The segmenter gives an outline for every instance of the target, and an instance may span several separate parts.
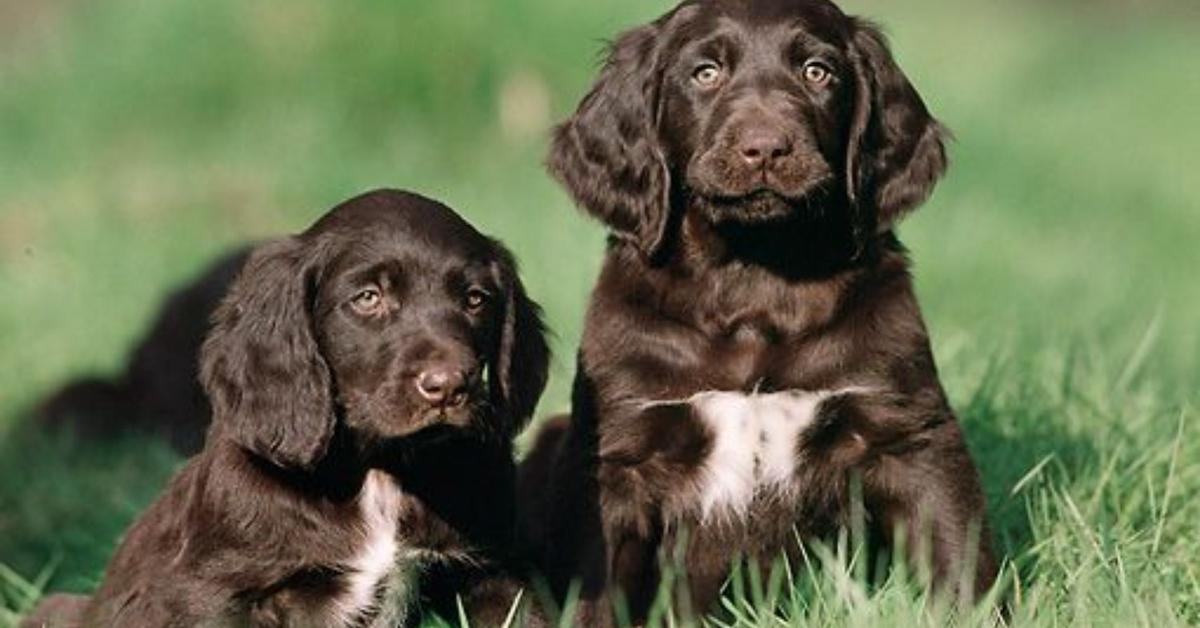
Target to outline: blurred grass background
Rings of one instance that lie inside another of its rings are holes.
[[[115,372],[167,290],[194,275],[219,253],[247,240],[298,231],[335,203],[374,186],[408,187],[441,199],[511,246],[555,333],[556,362],[542,413],[565,409],[582,312],[603,248],[603,231],[578,214],[541,167],[548,127],[570,111],[589,86],[603,40],[668,8],[664,2],[551,0],[329,3],[313,0],[0,1],[0,456],[0,607],[17,612],[28,602],[22,585],[53,563],[51,589],[93,587],[119,532],[159,488],[178,460],[156,443],[127,441],[102,448],[18,430],[30,404],[72,376]],[[932,201],[900,227],[915,259],[918,285],[947,388],[961,413],[986,482],[1002,549],[1017,562],[1013,585],[1030,622],[1101,624],[1200,622],[1199,453],[1195,422],[1200,363],[1200,5],[1187,1],[1034,2],[845,0],[842,7],[886,24],[899,59],[934,111],[956,132],[953,170]],[[868,625],[887,605],[847,602],[837,620]],[[831,618],[804,607],[788,618],[795,623]]]

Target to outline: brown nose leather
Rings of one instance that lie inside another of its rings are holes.
[[[760,127],[745,130],[739,139],[738,151],[748,166],[757,169],[770,166],[774,161],[787,155],[791,152],[792,148],[789,138],[782,132],[770,128]]]
[[[466,398],[466,377],[460,372],[445,368],[433,368],[424,371],[417,376],[415,384],[420,395],[433,406],[442,407],[452,407],[462,405]]]

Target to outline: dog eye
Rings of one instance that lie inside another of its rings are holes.
[[[490,296],[486,291],[478,288],[472,288],[467,291],[465,302],[467,309],[473,313],[477,313],[482,310],[484,306],[488,303]]]
[[[717,84],[722,77],[722,70],[716,63],[706,62],[696,67],[692,74],[693,80],[699,85],[703,87],[711,87]]]
[[[351,303],[352,307],[360,314],[368,314],[372,313],[378,308],[382,301],[381,293],[377,289],[369,288],[360,291],[352,298]]]
[[[803,67],[802,72],[805,79],[812,84],[819,86],[824,86],[832,79],[833,73],[831,68],[823,63],[818,61],[809,61]]]

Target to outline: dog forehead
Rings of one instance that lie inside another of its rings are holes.
[[[450,246],[456,243],[481,243],[487,240],[454,210],[439,202],[411,192],[396,190],[375,190],[343,202],[328,212],[305,232],[306,236],[334,233],[356,236],[369,236],[375,234],[404,236]]]
[[[493,256],[491,241],[480,233],[453,210],[441,203],[410,192],[394,190],[376,190],[344,202],[328,212],[301,236],[306,239],[325,242],[333,251],[334,257],[381,258],[392,257],[425,258],[432,262],[489,259]]]
[[[344,283],[356,284],[365,281],[375,281],[385,276],[396,285],[405,285],[411,288],[441,286],[448,282],[491,281],[494,257],[485,251],[474,251],[467,247],[447,247],[416,238],[383,233],[344,239],[337,244],[322,271],[323,282],[332,286]]]
[[[851,21],[837,6],[826,0],[696,0],[680,6],[673,16],[688,26],[682,30],[692,37],[701,36],[718,30],[730,32],[751,32],[756,36],[762,36],[765,31],[780,35],[789,36],[797,30],[830,40],[832,44],[843,39]]]

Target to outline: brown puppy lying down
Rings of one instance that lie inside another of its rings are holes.
[[[711,610],[734,559],[752,557],[767,565],[782,552],[797,554],[794,530],[807,539],[824,537],[849,523],[853,483],[860,481],[869,523],[886,540],[903,533],[915,559],[931,561],[936,584],[969,599],[990,586],[995,574],[979,478],[938,378],[904,250],[892,230],[898,219],[924,201],[945,169],[944,129],[930,114],[874,27],[824,0],[694,0],[618,37],[593,89],[555,134],[548,167],[584,209],[610,227],[610,247],[585,320],[571,418],[548,427],[522,470],[525,533],[554,589],[562,596],[572,579],[582,580],[581,624],[609,625],[614,600],[625,599],[634,623],[643,619],[658,585],[662,558],[686,539],[682,553],[688,588],[678,596],[700,611]]]
[[[514,522],[512,437],[530,416],[545,384],[548,353],[537,306],[525,295],[509,252],[436,202],[403,192],[378,190],[334,208],[304,233],[256,248],[215,315],[214,326],[202,350],[202,380],[215,412],[207,443],[128,532],[91,601],[58,597],[34,615],[40,620],[56,609],[66,613],[50,620],[89,626],[394,626],[404,624],[422,592],[439,610],[453,609],[455,593],[465,596],[468,609],[485,625],[503,618],[515,594],[495,572],[504,567]]]
[[[250,247],[245,246],[223,256],[202,271],[200,275],[179,287],[164,300],[145,334],[130,352],[124,372],[114,379],[87,377],[73,381],[46,397],[35,410],[35,415],[46,425],[53,428],[67,427],[84,439],[102,438],[134,431],[165,438],[177,452],[190,456],[202,448],[211,415],[209,402],[200,385],[198,356],[213,313],[249,255]]]

